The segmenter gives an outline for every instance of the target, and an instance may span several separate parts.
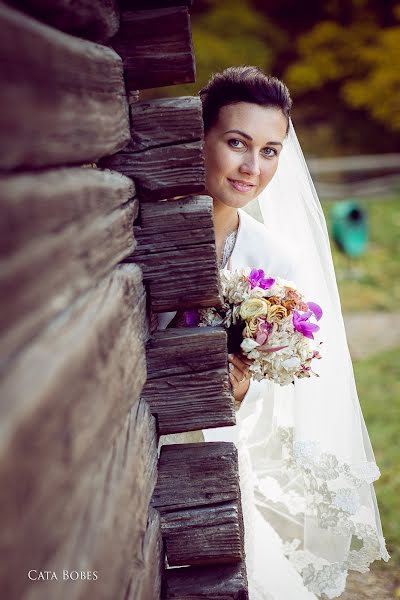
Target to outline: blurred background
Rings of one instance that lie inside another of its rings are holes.
[[[292,115],[296,130],[319,193],[328,224],[345,319],[360,399],[382,476],[376,485],[385,536],[393,558],[388,565],[376,564],[371,574],[352,577],[345,598],[349,600],[400,598],[400,453],[399,449],[400,425],[400,117],[400,1],[389,0],[308,0],[307,4],[292,0],[269,2],[262,0],[195,0],[191,11],[197,71],[197,84],[143,91],[142,98],[170,95],[195,95],[212,73],[231,65],[253,64],[282,79],[289,87],[294,103]]]

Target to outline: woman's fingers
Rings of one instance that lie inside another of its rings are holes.
[[[239,383],[243,381],[244,379],[249,378],[249,367],[252,361],[244,357],[234,354],[229,354],[228,356],[230,373],[234,376]]]

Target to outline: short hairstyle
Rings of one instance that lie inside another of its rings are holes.
[[[218,118],[220,109],[224,106],[241,102],[248,102],[267,107],[273,107],[280,109],[289,122],[290,112],[292,105],[292,100],[288,89],[284,83],[275,77],[265,74],[260,68],[253,66],[239,66],[227,68],[221,72],[213,74],[207,84],[198,92],[202,103],[205,133],[215,124]]]

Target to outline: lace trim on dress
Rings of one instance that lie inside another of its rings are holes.
[[[278,427],[276,433],[281,442],[285,465],[291,477],[301,477],[304,488],[304,498],[293,491],[285,492],[275,479],[272,487],[263,477],[262,490],[270,489],[269,500],[285,504],[292,515],[301,514],[314,518],[319,528],[332,530],[339,535],[351,536],[352,542],[346,561],[332,563],[306,550],[298,549],[302,542],[297,539],[283,545],[285,554],[300,574],[309,590],[318,595],[325,594],[329,598],[338,597],[344,591],[348,569],[366,572],[370,563],[378,559],[389,560],[389,555],[385,547],[385,539],[379,536],[374,526],[367,522],[371,514],[367,507],[362,505],[361,496],[363,488],[377,479],[380,473],[376,463],[366,461],[358,465],[351,465],[341,461],[333,454],[321,451],[319,444],[314,441],[294,441],[293,427]]]
[[[220,263],[220,268],[223,269],[225,268],[231,255],[236,242],[237,234],[237,230],[236,230],[229,234],[225,240],[224,246],[223,253]]]

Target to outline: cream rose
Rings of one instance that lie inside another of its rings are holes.
[[[240,308],[240,317],[244,320],[248,320],[257,317],[263,316],[267,316],[270,307],[270,303],[266,300],[261,298],[249,298],[243,302]]]

